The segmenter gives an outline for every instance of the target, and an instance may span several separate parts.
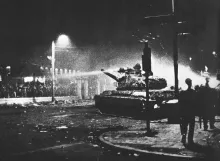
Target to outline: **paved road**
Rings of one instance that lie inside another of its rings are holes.
[[[141,160],[163,160],[167,158],[136,153],[110,147],[101,143],[98,139],[101,133],[111,130],[120,130],[129,128],[138,124],[140,125],[144,125],[145,121],[139,121],[102,115],[99,112],[94,106],[94,102],[82,102],[82,103],[59,105],[51,105],[47,104],[23,106],[13,105],[6,107],[2,105],[0,109],[0,160],[21,160],[25,161],[36,160],[46,161],[51,160],[55,161],[70,160],[91,160],[97,161],[124,160],[128,161]],[[173,158],[169,158],[169,160],[176,160]]]

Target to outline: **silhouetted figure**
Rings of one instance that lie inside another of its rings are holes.
[[[206,82],[205,87],[202,88],[203,98],[203,103],[202,107],[203,111],[203,118],[204,130],[206,131],[208,128],[208,122],[209,120],[210,129],[214,129],[216,127],[214,126],[215,120],[215,107],[217,99],[217,94],[214,89],[210,88],[209,83],[209,78],[206,78]]]
[[[196,113],[195,112],[196,116],[199,116],[199,124],[201,129],[202,127],[202,122],[203,110],[200,108],[203,106],[203,102],[200,100],[205,98],[202,97],[202,92],[200,87],[198,86],[200,85],[196,85],[195,88],[195,105],[196,109],[195,107]]]
[[[185,146],[186,142],[186,138],[188,127],[189,124],[188,140],[188,144],[192,144],[194,143],[193,141],[195,122],[195,112],[196,114],[195,105],[195,92],[192,88],[192,80],[189,78],[188,77],[185,81],[186,85],[187,83],[188,88],[186,91],[182,91],[180,94],[179,100],[180,108],[181,129],[182,139],[181,141]]]

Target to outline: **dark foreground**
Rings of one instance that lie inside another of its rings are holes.
[[[113,147],[103,143],[98,139],[101,134],[105,132],[111,131],[126,130],[135,126],[144,126],[144,121],[140,121],[123,118],[112,117],[100,114],[98,110],[94,107],[94,103],[90,101],[74,104],[48,105],[50,104],[31,104],[27,106],[15,105],[7,106],[1,105],[0,112],[0,160],[13,160],[34,161],[36,160],[47,161],[51,160],[56,161],[68,160],[85,161],[89,160],[92,161],[104,161],[117,160],[121,161],[126,160],[126,161],[141,160],[163,160],[167,159],[172,160],[185,160],[166,156],[159,156],[151,154],[145,154]]]

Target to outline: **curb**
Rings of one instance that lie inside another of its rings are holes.
[[[50,147],[42,148],[34,150],[24,152],[14,153],[10,155],[12,156],[17,156],[29,154],[38,152],[47,151],[51,150],[62,149],[77,145],[83,144],[83,142],[77,142],[79,143],[75,143],[65,144],[57,145]]]
[[[130,150],[138,152],[147,154],[151,154],[160,156],[164,156],[173,157],[185,159],[203,159],[206,157],[204,156],[205,157],[197,156],[188,156],[176,154],[172,154],[160,152],[156,152],[145,150],[143,150],[139,149],[126,146],[116,145],[110,142],[105,140],[103,137],[103,135],[104,135],[109,132],[106,132],[104,133],[99,136],[99,140],[104,143],[111,146],[118,148],[124,149],[126,150]]]
[[[8,104],[6,105],[15,104],[25,104],[32,103],[47,102],[51,102],[51,99],[53,98],[49,97],[34,97],[36,98],[30,97],[22,97],[20,98],[0,98],[0,105]],[[76,96],[64,96],[62,97],[55,97],[57,101],[63,101],[65,100],[72,101],[74,100],[75,101],[80,99]]]

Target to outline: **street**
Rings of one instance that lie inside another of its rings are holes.
[[[146,160],[146,158],[153,160],[164,160],[167,156],[160,157],[151,155],[143,154],[106,145],[99,140],[99,136],[105,132],[117,130],[125,130],[131,127],[145,128],[145,121],[141,121],[129,119],[103,115],[94,107],[94,101],[85,101],[73,104],[60,104],[56,105],[47,103],[23,105],[1,105],[0,112],[0,142],[1,160],[43,160],[54,160],[52,161],[61,160],[93,160],[98,161],[103,160]],[[171,157],[169,160],[176,159]]]
[[[1,105],[0,114],[0,142],[1,160],[48,160],[85,160],[136,160],[138,156],[134,156],[131,152],[126,155],[119,154],[120,150],[102,145],[98,138],[100,134],[106,131],[119,129],[123,129],[134,124],[135,121],[127,119],[112,117],[101,115],[94,107],[92,102],[84,102],[82,107],[82,103],[73,107],[73,105],[39,105],[35,104],[26,106],[16,105],[11,105],[7,107],[5,105]]]
[[[168,0],[164,1],[150,0],[131,1],[119,0],[115,1],[109,0],[86,1],[78,0],[69,1],[49,0],[25,0],[23,1],[1,1],[1,50],[2,56],[0,60],[0,161],[47,161],[51,160],[56,161],[72,160],[77,161],[150,161],[179,160],[220,161],[220,34],[220,0],[203,1],[199,0]]]

